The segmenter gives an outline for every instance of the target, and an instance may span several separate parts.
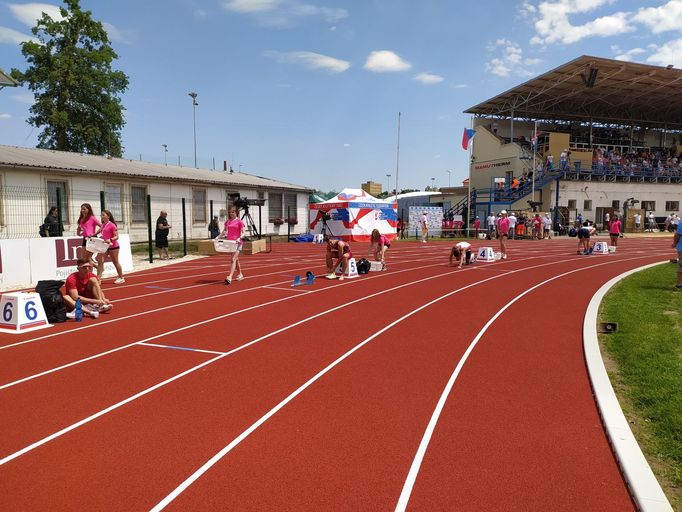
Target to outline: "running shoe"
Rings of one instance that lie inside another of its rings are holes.
[[[236,278],[237,281],[242,281],[244,278],[245,277],[241,274],[239,274]]]
[[[328,279],[332,280],[337,278],[336,274],[332,272],[324,277],[327,279]]]
[[[114,284],[121,284],[125,283],[125,279],[121,277],[120,277],[116,279],[115,278]]]
[[[225,278],[224,283],[224,284],[229,285],[231,284],[231,279],[229,278]]]
[[[66,318],[71,319],[75,319],[75,311],[71,311],[66,313]]]
[[[102,312],[107,312],[111,310],[113,307],[113,305],[109,304],[104,304],[100,306],[99,305],[98,311],[104,313]]]

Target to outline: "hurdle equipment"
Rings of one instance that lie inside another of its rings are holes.
[[[306,285],[310,285],[314,284],[315,278],[315,276],[313,272],[309,271],[307,272],[306,273],[306,279],[305,283]]]
[[[39,293],[32,292],[30,293],[25,292],[17,292],[3,294],[0,303],[0,332],[12,333],[15,334],[52,326],[48,322]]]
[[[292,283],[291,286],[292,287],[300,286],[302,284],[300,275],[295,275]]]
[[[597,241],[599,242],[596,242],[593,248],[593,253],[596,254],[608,254],[609,252],[609,247],[607,243],[602,241]]]
[[[477,261],[488,262],[492,262],[496,261],[495,253],[491,247],[481,247],[478,251],[477,257]]]
[[[359,276],[357,270],[357,266],[355,258],[350,258],[348,262],[348,269],[345,277],[350,278],[354,278]],[[335,270],[335,274],[342,274],[342,266],[340,261]]]

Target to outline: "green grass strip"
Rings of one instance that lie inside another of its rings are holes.
[[[667,263],[629,276],[613,288],[606,296],[600,308],[600,321],[618,322],[617,333],[599,336],[601,345],[615,366],[608,370],[622,407],[640,445],[675,510],[682,510],[682,291],[674,289],[677,265]]]

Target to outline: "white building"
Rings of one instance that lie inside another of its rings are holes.
[[[90,203],[97,215],[102,207],[102,200],[115,217],[119,230],[130,235],[132,241],[146,241],[148,237],[148,218],[147,195],[151,202],[151,222],[153,226],[161,210],[168,211],[168,221],[172,226],[170,239],[182,238],[183,214],[183,197],[185,205],[185,221],[188,239],[208,238],[208,225],[212,212],[224,221],[228,207],[236,197],[265,200],[264,207],[252,206],[249,211],[256,227],[262,234],[287,234],[289,217],[291,221],[291,233],[307,232],[307,209],[309,188],[253,175],[223,171],[216,171],[41,149],[0,146],[0,238],[25,238],[38,236],[38,229],[51,206],[57,206],[57,198],[61,198],[61,213],[65,234],[75,234],[81,203]]]

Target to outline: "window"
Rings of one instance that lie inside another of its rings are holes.
[[[284,194],[284,207],[283,212],[285,216],[288,214],[290,218],[297,219],[297,198],[296,194]]]
[[[620,200],[613,200],[612,203],[612,208],[615,210],[619,210],[620,208]]]
[[[584,200],[583,210],[587,211],[591,211],[592,209],[592,200]]]
[[[146,204],[147,188],[144,186],[131,186],[131,221],[135,223],[146,223],[147,219],[146,210],[147,212]]]
[[[123,195],[122,185],[118,184],[105,184],[105,206],[112,214],[117,224],[119,225],[123,224],[122,194]]]
[[[573,199],[572,200],[568,200],[568,209],[571,210],[575,210],[577,207],[577,200]]]
[[[67,182],[63,181],[47,181],[48,197],[48,201],[47,210],[53,206],[61,207],[61,215],[63,224],[70,224],[69,207],[67,188]],[[58,204],[57,197],[57,191],[59,191],[61,205]]]
[[[666,211],[679,211],[679,201],[666,201],[666,205],[665,207]]]
[[[641,208],[648,211],[655,211],[656,209],[655,201],[642,201],[641,204]]]
[[[207,223],[206,206],[206,189],[193,188],[193,223]]]
[[[270,192],[269,195],[269,206],[268,210],[269,214],[269,222],[273,222],[275,218],[283,217],[282,211],[282,207],[283,195],[280,193],[274,193]]]

